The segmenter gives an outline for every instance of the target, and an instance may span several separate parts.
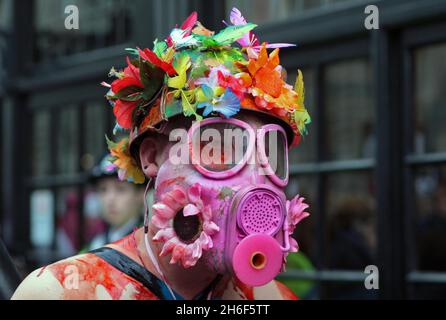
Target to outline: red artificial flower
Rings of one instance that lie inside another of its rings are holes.
[[[244,95],[249,87],[250,87],[252,83],[251,79],[248,74],[244,73],[239,74],[240,76],[225,75],[219,70],[217,74],[218,78],[218,85],[224,88],[229,88],[236,94],[239,99],[243,99]]]
[[[115,80],[111,85],[111,90],[112,88],[113,93],[117,94],[122,90],[128,87],[133,86],[143,88],[143,86],[140,80],[138,79],[133,78],[129,77],[123,77],[125,78]]]
[[[127,62],[128,66],[125,68],[123,72],[124,76],[121,78],[114,81],[111,85],[111,90],[112,88],[113,93],[117,94],[122,90],[127,87],[131,86],[135,86],[140,88],[144,87],[141,81],[140,76],[139,68],[138,68],[131,64],[130,60],[127,57]]]
[[[126,60],[128,65],[124,70],[124,74],[125,76],[134,78],[138,80],[141,84],[142,87],[142,84],[140,78],[140,72],[139,68],[131,64],[130,60],[127,56]]]
[[[169,76],[172,76],[176,74],[176,72],[172,65],[173,59],[171,61],[167,62],[160,59],[154,52],[147,48],[143,50],[139,49],[138,49],[140,56],[145,60],[160,68],[166,72]]]
[[[123,71],[124,76],[114,81],[111,85],[111,89],[113,93],[121,98],[116,100],[113,110],[117,120],[117,123],[123,128],[127,129],[131,128],[132,122],[132,114],[139,101],[140,100],[132,101],[125,101],[124,96],[129,97],[140,92],[139,88],[143,89],[144,87],[141,81],[140,76],[139,68],[131,64],[130,60],[127,57],[127,63],[128,65]],[[127,89],[129,91],[124,94],[120,91]]]
[[[132,125],[132,116],[133,112],[137,105],[138,101],[127,101],[117,100],[114,106],[113,111],[117,121],[118,125],[125,129],[130,129]]]

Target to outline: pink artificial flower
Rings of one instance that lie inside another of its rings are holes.
[[[304,203],[304,198],[298,195],[290,201],[289,200],[286,202],[287,216],[286,221],[287,225],[286,227],[289,233],[290,248],[290,252],[297,252],[299,248],[296,240],[292,236],[293,233],[297,224],[304,219],[309,216],[309,212],[304,211],[309,207],[308,204]]]
[[[287,200],[286,203],[286,208],[287,212],[286,223],[285,227],[288,232],[290,248],[288,252],[285,253],[283,257],[282,272],[286,272],[286,267],[287,257],[290,252],[299,252],[299,247],[297,242],[292,235],[294,231],[297,224],[305,218],[309,216],[309,213],[304,211],[309,207],[304,201],[304,198],[297,195],[291,201]]]
[[[195,81],[196,86],[197,85],[205,85],[213,89],[214,90],[218,85],[219,87],[219,75],[223,76],[227,76],[231,75],[231,72],[223,65],[218,65],[220,66],[212,67],[211,66],[210,71],[207,77],[199,78]]]
[[[242,47],[247,48],[248,55],[252,58],[257,58],[259,52],[262,46],[261,46],[259,41],[256,35],[251,31],[243,35],[240,39],[236,40]],[[237,26],[246,25],[247,21],[238,8],[233,7],[230,14],[230,20],[233,26]],[[275,43],[273,44],[268,44],[265,46],[269,49],[283,48],[290,47],[294,47],[294,44],[284,43]],[[223,21],[228,27],[229,24]]]
[[[179,262],[186,268],[194,266],[198,260],[202,255],[203,250],[207,250],[213,247],[212,235],[219,231],[219,227],[212,221],[212,211],[210,202],[211,198],[208,194],[207,190],[203,190],[200,184],[196,183],[187,189],[177,185],[169,192],[163,195],[159,201],[153,205],[153,215],[151,220],[153,225],[159,229],[153,239],[155,242],[164,242],[160,256],[165,256],[171,253],[171,264]],[[177,235],[173,227],[173,220],[175,216],[182,208],[184,216],[191,216],[198,215],[201,222],[201,231],[199,237],[191,243],[184,243]]]

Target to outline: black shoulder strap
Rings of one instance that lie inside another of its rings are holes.
[[[169,290],[164,282],[134,260],[117,250],[107,247],[103,247],[89,252],[99,257],[120,271],[144,285],[148,289],[159,298],[164,300],[171,299],[172,297]],[[222,275],[217,275],[207,288],[193,298],[193,300],[205,300],[221,279]],[[174,292],[176,299],[183,300],[181,296],[175,292]]]
[[[164,289],[165,285],[162,281],[142,266],[129,257],[122,253],[114,249],[107,247],[103,247],[89,252],[99,257],[120,271],[139,282],[143,285],[159,298],[162,299],[168,299],[164,293],[166,291],[162,289]]]

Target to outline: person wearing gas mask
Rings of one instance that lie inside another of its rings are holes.
[[[193,13],[179,28],[175,28],[165,41],[155,40],[153,49],[131,49],[126,68],[120,72],[112,69],[111,75],[118,78],[111,83],[107,98],[111,101],[119,130],[128,130],[128,137],[115,142],[108,140],[112,161],[119,169],[120,178],[142,183],[146,178],[154,183],[154,203],[149,217],[147,205],[144,226],[123,239],[83,255],[73,257],[34,271],[18,288],[13,298],[86,299],[297,299],[290,290],[274,278],[285,268],[287,254],[299,250],[296,241],[291,237],[297,224],[308,215],[304,198],[297,196],[290,200],[285,199],[284,189],[288,182],[288,148],[298,144],[310,119],[304,105],[303,79],[299,70],[295,88],[285,83],[285,70],[280,66],[279,49],[290,44],[261,44],[252,31],[256,26],[246,21],[235,7],[226,28],[218,33],[208,30],[197,21],[197,14]]]

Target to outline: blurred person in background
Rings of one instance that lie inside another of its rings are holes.
[[[446,257],[444,247],[446,240],[446,178],[440,177],[436,188],[433,194],[433,206],[431,212],[419,221],[417,233],[418,257],[418,269],[431,272],[442,272],[446,271]],[[419,297],[423,299],[436,299],[446,297],[446,292],[445,287],[435,284],[428,284],[416,289]]]
[[[106,155],[99,164],[92,169],[91,176],[91,180],[97,192],[101,205],[102,217],[106,225],[105,231],[95,236],[92,240],[82,252],[93,250],[101,247],[108,243],[116,241],[131,233],[136,228],[140,227],[143,223],[144,189],[142,185],[138,185],[124,181],[119,181],[117,173],[118,169],[114,164],[109,161],[109,155]]]
[[[329,220],[328,225],[328,259],[327,263],[329,269],[363,271],[366,266],[375,264],[374,252],[376,247],[375,224],[375,220],[372,207],[367,199],[359,196],[348,196],[342,200]],[[327,286],[327,293],[330,298],[339,299],[373,299],[377,298],[373,290],[365,290],[363,283],[334,283]]]

